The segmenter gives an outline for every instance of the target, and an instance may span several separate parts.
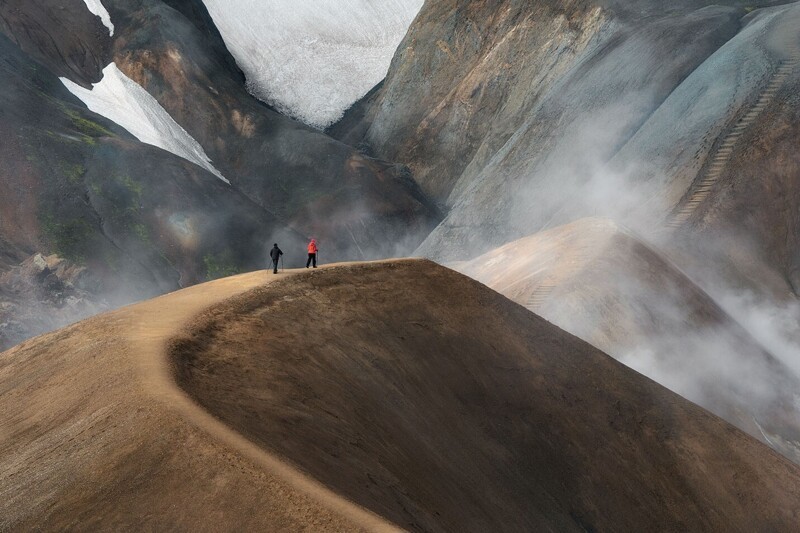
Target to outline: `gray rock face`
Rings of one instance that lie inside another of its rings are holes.
[[[797,5],[752,10],[775,3],[714,5],[689,1],[658,6],[650,2],[506,2],[499,6],[445,1],[426,5],[397,54],[384,86],[331,131],[352,143],[364,142],[375,155],[408,163],[424,189],[450,210],[445,220],[417,251],[422,254],[444,260],[465,259],[535,231],[589,215],[606,215],[626,222],[647,234],[662,230],[678,203],[691,201],[689,189],[704,165],[708,166],[726,131],[756,103],[771,76],[792,53],[792,28],[796,28]],[[735,167],[764,168],[753,151],[758,123],[776,136],[774,124],[790,124],[794,78],[789,75],[774,97],[774,112],[785,101],[784,115],[767,112],[749,127],[750,139],[736,148]],[[713,233],[729,227],[742,212],[725,197],[713,196],[729,219],[716,215],[702,223]],[[763,192],[740,199],[762,205],[785,204],[784,214],[791,212],[793,202]],[[774,241],[765,256],[785,263],[793,253]],[[773,223],[795,234],[794,217],[762,214]],[[780,172],[784,182],[799,171],[785,154]],[[765,223],[753,230],[753,240],[770,238]],[[693,232],[700,227],[700,214],[687,221]],[[782,127],[781,133],[787,140],[794,135]]]
[[[498,4],[451,2],[427,3],[398,50],[387,79],[362,123],[349,133],[339,132],[353,145],[358,134],[364,134],[364,140],[376,153],[397,158],[409,164],[425,190],[444,202],[464,170],[479,153],[496,150],[516,131],[529,109],[539,101],[548,87],[569,69],[578,54],[587,48],[598,31],[610,23],[609,18],[601,9],[586,2],[563,2],[553,6],[546,2],[526,3],[508,1]]]

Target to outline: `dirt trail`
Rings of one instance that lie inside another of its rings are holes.
[[[229,428],[194,402],[176,386],[166,351],[170,340],[207,308],[249,290],[294,275],[298,270],[275,276],[266,272],[249,273],[194,287],[95,318],[64,330],[29,342],[0,355],[0,406],[9,416],[0,417],[0,531],[32,527],[51,530],[75,527],[97,527],[103,529],[155,527],[214,531],[247,528],[266,530],[396,530],[393,525],[344,499]],[[22,397],[29,402],[26,410],[13,407]],[[40,363],[44,357],[54,359],[43,369]]]
[[[335,512],[374,531],[382,530],[389,531],[396,529],[378,517],[345,500],[311,478],[301,473],[231,429],[197,404],[176,385],[172,366],[168,360],[167,345],[190,320],[214,305],[252,289],[306,270],[296,269],[277,276],[262,272],[224,279],[209,285],[200,290],[185,290],[169,297],[167,304],[144,309],[149,317],[158,316],[155,325],[152,319],[140,321],[132,332],[134,340],[132,348],[148,356],[138,358],[145,379],[151,386],[149,392],[160,400],[178,411],[182,416],[210,434],[219,441],[283,479],[290,485],[317,500]]]
[[[0,530],[291,531],[392,530],[395,524],[414,531],[597,531],[691,530],[714,531],[791,530],[800,518],[795,502],[800,498],[800,469],[748,436],[475,281],[427,261],[407,260],[336,266],[276,276],[262,271],[202,285],[85,321],[0,354]]]

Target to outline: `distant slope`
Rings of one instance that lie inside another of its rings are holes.
[[[408,33],[378,94],[363,103],[330,132],[376,156],[408,163],[424,190],[450,209],[446,218],[418,250],[421,255],[448,261],[469,259],[518,238],[586,216],[600,215],[615,218],[646,233],[667,231],[670,240],[689,241],[690,255],[701,255],[711,242],[721,249],[707,264],[745,270],[747,260],[772,264],[770,276],[783,277],[781,291],[800,293],[800,221],[794,215],[800,208],[796,184],[800,169],[794,150],[800,136],[796,128],[800,79],[800,3],[690,0],[666,3],[649,0],[573,0],[567,1],[468,3],[451,1],[427,2]],[[750,257],[742,259],[736,250],[753,243]],[[737,284],[749,276],[738,275]]]
[[[690,400],[708,409],[773,447],[794,461],[800,462],[800,414],[795,395],[800,388],[800,379],[781,361],[772,356],[708,295],[671,263],[629,231],[607,219],[584,219],[515,241],[456,267],[460,271],[482,282]]]

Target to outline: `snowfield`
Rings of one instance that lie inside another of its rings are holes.
[[[121,126],[142,142],[164,149],[204,168],[225,182],[230,183],[212,164],[201,145],[173,119],[165,109],[142,87],[119,70],[113,61],[103,71],[103,79],[88,90],[66,78],[59,78],[67,89],[84,102],[90,110],[105,117]]]
[[[103,25],[109,29],[109,35],[114,36],[114,25],[111,20],[110,15],[100,0],[83,0],[90,12],[100,18]]]
[[[249,92],[283,112],[314,127],[323,128],[337,121],[351,105],[363,96],[386,76],[392,57],[411,23],[423,4],[423,0],[320,0],[299,2],[290,0],[204,0],[230,51],[247,77]]]

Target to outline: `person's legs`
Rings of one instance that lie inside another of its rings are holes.
[[[312,257],[313,259],[315,254],[313,254],[309,253],[307,262],[306,267],[307,268],[311,265],[312,259]]]
[[[316,258],[317,256],[315,252],[313,255],[312,253],[313,264],[313,268],[317,268],[317,260]]]
[[[274,274],[277,274],[278,272],[278,260],[273,260],[274,272]]]

